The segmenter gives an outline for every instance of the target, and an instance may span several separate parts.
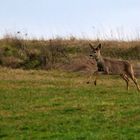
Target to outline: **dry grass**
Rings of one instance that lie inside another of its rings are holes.
[[[89,42],[96,45],[100,42],[103,46],[103,48],[102,52],[105,57],[107,57],[123,59],[135,62],[140,60],[140,41],[129,41],[97,40],[91,40],[77,39],[73,37],[68,39],[58,38],[50,40],[40,40],[34,39],[30,40],[20,37],[14,36],[10,36],[10,35],[0,40],[0,65],[6,67],[16,68],[33,69],[56,69],[65,68],[65,70],[78,71],[88,71],[90,68],[92,64],[89,64],[89,60],[90,61],[88,57],[90,53]]]

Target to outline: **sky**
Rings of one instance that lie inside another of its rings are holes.
[[[139,38],[140,34],[140,0],[0,0],[0,37],[6,34],[15,33],[19,30],[23,35],[27,33],[29,37],[45,38],[60,37],[67,37],[74,36],[78,38],[88,38],[92,39],[97,38],[105,38],[103,39],[111,38],[126,39]]]

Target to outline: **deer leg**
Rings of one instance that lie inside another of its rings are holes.
[[[91,73],[88,77],[88,81],[85,83],[89,84],[92,78],[92,74]]]
[[[129,89],[129,79],[127,75],[123,74],[119,75],[126,81],[127,88],[127,92]]]
[[[96,75],[94,82],[95,87],[97,84],[97,80],[98,76]]]
[[[99,73],[98,71],[95,71],[93,75],[95,76],[94,85],[97,85],[97,81]],[[89,75],[88,79],[89,79],[87,82],[87,84],[89,84],[92,78],[92,75]]]
[[[110,74],[105,71],[95,71],[94,75],[95,75],[94,85],[96,86],[97,84],[97,80],[99,76],[100,73],[100,75],[104,74],[102,75]]]
[[[129,90],[129,79],[127,75],[124,75],[124,76],[126,80],[127,86],[127,90]]]
[[[133,74],[131,74],[130,77],[132,79],[136,86],[138,91],[140,92],[140,88],[137,82],[137,80]]]
[[[97,84],[98,75],[98,71],[95,71],[94,73],[95,77],[94,83],[95,87]]]

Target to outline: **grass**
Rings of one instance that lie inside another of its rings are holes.
[[[123,59],[128,60],[139,61],[140,59],[140,42],[139,40],[131,41],[125,41],[105,40],[91,40],[71,38],[67,39],[63,38],[54,38],[50,40],[40,39],[37,40],[33,39],[25,39],[24,37],[20,36],[16,35],[9,35],[5,36],[1,39],[0,40],[0,65],[4,67],[16,68],[29,69],[52,69],[57,68],[58,65],[65,66],[69,63],[75,59],[76,59],[75,56],[80,58],[81,54],[83,56],[88,56],[91,52],[89,45],[89,43],[91,43],[96,46],[98,43],[102,43],[103,48],[102,51],[103,56],[107,57]]]
[[[0,139],[5,140],[24,140],[28,139],[32,140],[36,139],[38,140],[42,139],[53,140],[119,140],[139,140],[140,134],[140,95],[137,91],[133,84],[131,82],[131,88],[128,93],[125,89],[125,83],[119,78],[115,76],[101,76],[99,83],[96,87],[92,84],[86,84],[87,80],[87,75],[80,73],[71,73],[60,71],[53,70],[51,71],[32,70],[28,71],[20,70],[13,70],[5,68],[1,68],[0,71]]]

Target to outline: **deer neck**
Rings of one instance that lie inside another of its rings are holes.
[[[99,57],[95,59],[97,64],[98,70],[99,71],[104,71],[104,60],[102,56]]]
[[[99,63],[104,63],[104,60],[102,56],[100,54],[100,56],[95,58],[96,62]]]

